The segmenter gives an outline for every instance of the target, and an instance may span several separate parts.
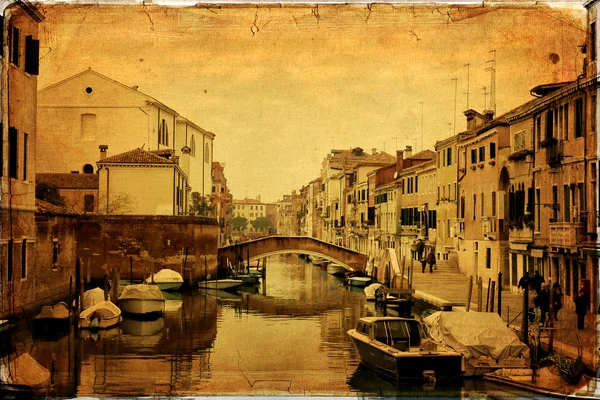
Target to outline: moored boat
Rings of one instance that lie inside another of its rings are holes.
[[[158,286],[144,284],[126,285],[118,300],[121,311],[125,313],[141,315],[150,315],[162,313],[164,309],[165,298]]]
[[[354,276],[355,277],[350,277],[346,278],[346,281],[349,286],[361,287],[365,287],[370,284],[371,280],[372,279],[368,277]]]
[[[152,276],[146,279],[146,283],[149,284],[153,283],[158,286],[160,290],[167,291],[177,291],[180,289],[184,282],[182,275],[176,271],[167,268],[161,270]]]
[[[219,279],[221,280],[216,280],[202,281],[198,283],[199,288],[205,290],[209,289],[224,290],[232,289],[243,284],[243,281],[239,279]]]
[[[28,353],[24,353],[18,356],[14,353],[0,359],[0,389],[5,389],[9,391],[13,391],[22,395],[30,393],[44,393],[49,382],[50,376],[49,370],[42,366],[32,357]]]
[[[351,341],[359,353],[362,362],[367,366],[380,373],[398,380],[408,378],[430,378],[433,374],[436,378],[455,378],[461,376],[461,354],[444,347],[438,345],[427,335],[427,331],[420,321],[410,318],[388,317],[364,317],[359,320],[357,328],[348,331]]]
[[[337,276],[344,276],[347,271],[342,265],[335,263],[330,263],[327,267],[327,272],[332,275]]]
[[[35,317],[33,319],[33,327],[37,335],[38,334],[47,335],[50,337],[59,338],[64,333],[68,332],[71,319],[70,311],[68,305],[64,302],[60,302],[52,306],[43,306],[40,313]]]
[[[373,283],[366,287],[365,287],[364,291],[366,298],[367,301],[376,301],[376,294],[377,290],[383,287],[384,287],[384,285],[380,283]]]
[[[530,348],[520,341],[516,333],[510,329],[498,314],[482,312],[451,312],[437,311],[423,319],[424,324],[428,326],[430,336],[435,340],[455,350],[463,355],[463,376],[480,376],[497,369],[509,369],[522,370],[530,367]]]
[[[113,303],[109,301],[103,301],[83,310],[79,316],[79,327],[83,329],[106,329],[117,325],[121,319],[121,310]]]
[[[103,288],[94,288],[84,292],[83,299],[82,310],[85,310],[95,305],[105,301],[105,294]],[[108,296],[108,300],[110,300],[110,296]]]

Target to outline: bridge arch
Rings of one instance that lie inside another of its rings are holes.
[[[224,268],[227,264],[228,259],[232,264],[241,259],[246,261],[250,258],[250,262],[269,256],[283,254],[307,254],[322,257],[328,260],[339,264],[350,270],[364,272],[366,265],[367,259],[366,255],[337,245],[309,237],[295,236],[270,236],[268,237],[228,246],[221,247],[218,251],[218,258],[220,267]]]

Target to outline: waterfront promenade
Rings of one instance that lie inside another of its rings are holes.
[[[577,319],[573,302],[566,300],[558,315],[558,321],[554,321],[553,349],[557,353],[573,358],[578,357],[578,349],[581,348],[583,362],[591,370],[598,371],[598,328],[596,310],[590,310],[585,321],[585,328],[582,332],[577,330]],[[437,270],[430,274],[428,269],[422,274],[420,263],[414,262],[413,287],[415,291],[415,299],[427,302],[446,302],[453,305],[452,310],[465,311],[468,292],[469,280],[468,276],[459,272],[458,267],[446,261],[439,261]],[[519,294],[502,291],[502,319],[511,325],[515,330],[520,331],[523,303],[523,297]],[[477,311],[477,291],[475,283],[473,286],[470,310]],[[539,339],[545,344],[549,343],[549,330],[541,330]],[[482,312],[486,307],[487,286],[484,286],[482,292]],[[494,299],[497,307],[497,292]],[[535,324],[530,330],[535,329]]]

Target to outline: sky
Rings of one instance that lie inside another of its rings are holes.
[[[304,5],[297,4],[196,6],[47,4],[40,6],[46,18],[40,26],[40,70],[38,90],[90,68],[157,99],[215,135],[214,160],[224,163],[229,188],[235,199],[261,197],[262,202],[274,202],[320,176],[321,162],[331,150],[358,147],[370,152],[374,149],[392,154],[410,144],[414,150],[433,149],[436,142],[466,129],[465,109],[494,109],[490,93],[492,86],[492,69],[495,65],[495,108],[498,116],[531,99],[530,89],[540,84],[574,80],[581,71],[584,56],[579,46],[585,42],[585,10],[580,2],[530,5],[461,5],[416,6],[400,4]]]

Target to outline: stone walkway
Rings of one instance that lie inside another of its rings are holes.
[[[594,371],[598,371],[598,354],[600,346],[597,333],[600,328],[600,322],[595,313],[588,313],[585,323],[585,330],[577,331],[577,321],[573,302],[566,301],[558,316],[558,321],[554,321],[554,331],[553,346],[555,352],[576,359],[581,348],[583,362],[586,366]],[[421,272],[421,264],[414,261],[413,286],[416,298],[427,302],[428,298],[446,301],[453,305],[453,310],[460,311],[466,311],[466,307],[469,277],[459,272],[458,267],[447,261],[439,261],[437,265],[438,269],[430,274],[427,266],[425,274]],[[504,290],[502,294],[502,307],[501,318],[516,330],[520,332],[523,303],[523,297],[519,294],[514,294]],[[539,329],[537,323],[530,327],[530,334],[539,334],[541,340],[546,346],[549,341],[549,329]],[[477,312],[477,295],[476,286],[474,283],[470,309]],[[483,286],[482,297],[482,312],[486,307],[487,286]],[[494,301],[497,306],[497,292]]]

